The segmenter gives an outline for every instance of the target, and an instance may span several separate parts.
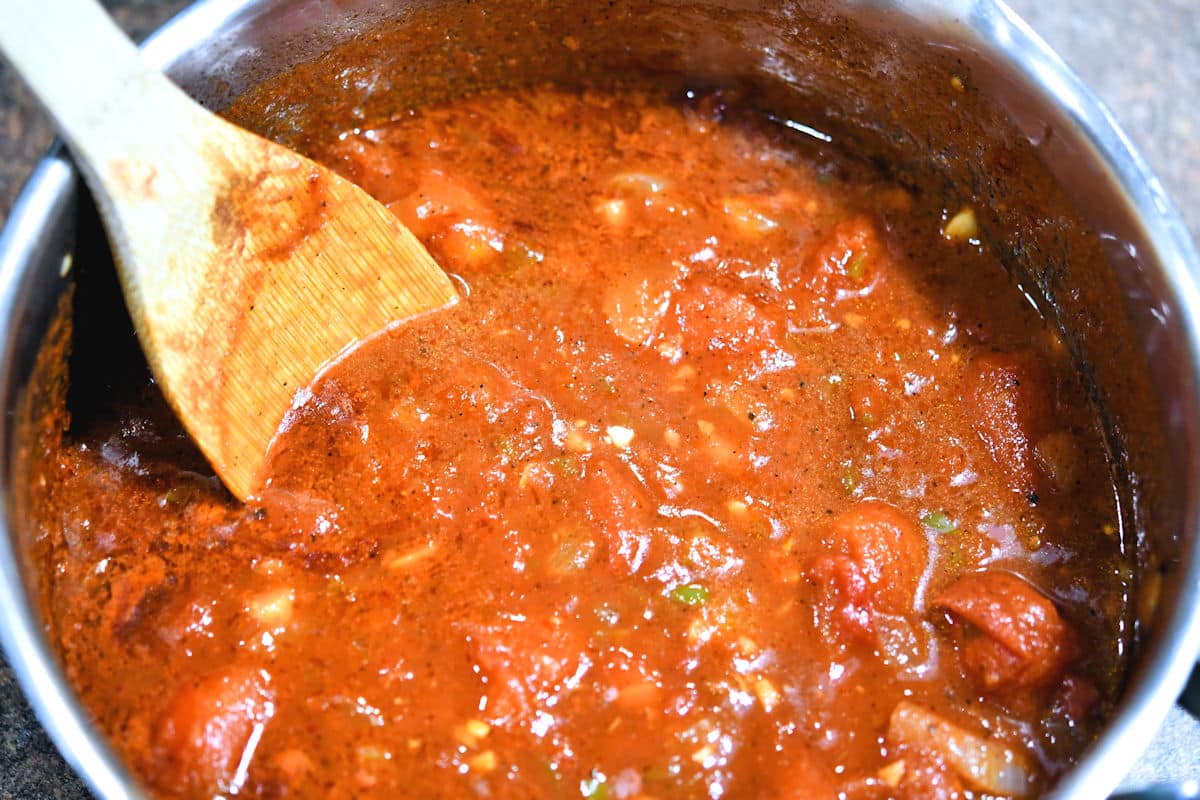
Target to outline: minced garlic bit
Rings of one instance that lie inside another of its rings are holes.
[[[468,760],[468,765],[472,771],[476,772],[485,773],[495,770],[498,765],[498,758],[493,750],[488,750],[474,756]]]
[[[716,748],[711,744],[706,744],[697,750],[691,755],[691,759],[696,763],[706,768],[711,766],[716,754]]]
[[[726,505],[727,509],[732,513],[738,515],[745,514],[748,509],[748,505],[745,501],[738,499],[732,499]]]
[[[765,678],[761,678],[755,682],[754,689],[755,693],[766,712],[770,713],[779,703],[781,699],[780,693],[771,681]]]
[[[563,445],[569,450],[576,453],[585,453],[591,451],[591,444],[587,437],[578,430],[572,430],[568,432]]]
[[[456,727],[453,732],[456,740],[467,747],[475,747],[485,738],[489,735],[491,728],[489,724],[481,720],[473,718]]]
[[[895,788],[899,785],[905,774],[906,768],[904,760],[900,759],[889,764],[879,769],[877,773],[878,778],[889,787]]]
[[[979,233],[978,222],[974,210],[969,207],[964,207],[947,222],[943,229],[943,235],[949,240],[967,240],[976,239]]]
[[[697,428],[706,436],[711,436],[715,431],[716,425],[706,420],[701,419],[697,421]]]
[[[667,428],[664,432],[663,437],[666,444],[672,448],[678,448],[681,443],[681,437],[679,433],[672,428]]]
[[[611,442],[620,449],[624,449],[628,448],[634,438],[635,434],[634,429],[624,426],[614,425],[606,428],[606,435]]]

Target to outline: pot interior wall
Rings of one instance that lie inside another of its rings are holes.
[[[314,125],[319,115],[359,120],[365,125],[422,104],[490,88],[549,82],[568,87],[640,86],[682,95],[688,88],[721,88],[785,121],[799,123],[882,166],[900,181],[940,200],[950,214],[967,204],[978,210],[984,240],[1011,267],[1014,290],[1023,291],[1063,332],[1104,419],[1123,518],[1125,547],[1144,577],[1128,618],[1143,646],[1154,646],[1154,608],[1168,608],[1182,590],[1182,558],[1190,546],[1188,488],[1197,448],[1190,351],[1150,249],[1125,197],[1092,158],[1093,148],[1047,100],[1027,90],[1014,72],[955,28],[917,31],[903,19],[863,2],[853,16],[821,0],[690,2],[622,0],[584,5],[571,0],[377,3],[353,0],[330,4],[287,0],[249,5],[225,23],[222,33],[174,59],[169,72],[187,89],[237,122],[304,151],[312,151],[341,132]],[[79,298],[108,311],[76,322],[87,332],[118,331],[119,349],[137,364],[138,354],[113,284],[87,284],[110,269],[93,210],[85,204],[78,215]],[[106,379],[99,373],[71,377],[81,390],[103,388]]]

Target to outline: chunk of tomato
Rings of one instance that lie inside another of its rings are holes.
[[[868,500],[859,503],[844,512],[834,521],[830,533],[835,550],[850,558],[861,572],[870,588],[874,604],[891,613],[904,613],[911,610],[912,597],[919,579],[925,568],[927,553],[927,544],[917,525],[895,507],[877,500]]]
[[[845,796],[837,785],[828,762],[828,757],[813,748],[800,749],[793,747],[794,753],[785,753],[773,761],[763,775],[766,785],[754,796],[767,800],[832,800]]]
[[[912,612],[913,595],[927,560],[927,544],[917,525],[895,507],[877,500],[869,500],[856,504],[836,518],[829,530],[828,541],[832,552],[815,560],[808,573],[821,595],[820,605],[831,619],[838,620],[843,631],[869,638],[873,635],[875,612],[904,616]]]
[[[972,362],[965,399],[973,427],[989,453],[1006,477],[1011,489],[1033,500],[1036,492],[1034,444],[1051,426],[1053,408],[1044,374],[1032,360],[1009,354],[994,354],[978,357]]]
[[[657,333],[662,322],[670,308],[671,284],[662,277],[646,273],[633,273],[624,275],[612,281],[605,290],[602,305],[609,326],[620,338],[633,345],[640,346],[649,344]]]
[[[416,189],[403,197],[388,203],[388,208],[419,238],[426,240],[435,234],[443,232],[452,224],[468,220],[491,227],[493,222],[492,215],[479,199],[477,193],[463,183],[460,179],[451,177],[439,169],[428,169],[421,175]]]
[[[963,667],[981,690],[994,691],[1040,688],[1057,682],[1080,652],[1077,637],[1070,625],[1062,618],[1052,601],[1024,580],[1010,573],[989,571],[969,574],[958,579],[934,599],[933,605],[950,611],[955,621],[953,628]]]
[[[866,294],[877,280],[880,273],[885,252],[871,220],[863,215],[836,223],[824,236],[810,245],[801,260],[799,268],[785,274],[784,279],[789,296],[803,306],[826,306],[848,297]]]
[[[491,624],[467,626],[468,642],[471,656],[487,679],[488,715],[498,724],[514,721],[543,704],[547,698],[573,688],[591,666],[582,640],[573,630],[550,619],[506,619]]]
[[[734,354],[746,354],[778,349],[777,338],[777,324],[758,306],[743,294],[729,291],[702,281],[690,287],[679,297],[677,305],[679,326],[686,349],[695,352],[724,352]]]
[[[231,790],[236,791],[237,771],[242,762],[251,758],[262,728],[275,713],[274,695],[267,672],[246,667],[231,667],[217,672],[195,683],[186,684],[176,691],[158,725],[154,750],[162,785],[209,796]]]
[[[632,575],[640,570],[648,556],[652,535],[651,507],[643,489],[623,473],[619,465],[596,459],[589,467],[584,485],[587,515],[594,527],[599,530],[606,545],[609,563],[613,571],[620,575]]]

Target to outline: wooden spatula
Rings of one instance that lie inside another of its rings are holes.
[[[415,237],[392,214],[357,187],[306,158],[234,126],[200,107],[159,73],[144,66],[136,49],[93,0],[3,0],[0,4],[0,48],[49,111],[95,195],[114,251],[126,300],[149,364],[164,394],[231,493],[244,500],[262,488],[266,452],[298,390],[307,387],[326,363],[357,341],[399,320],[451,305],[459,298],[451,282]]]

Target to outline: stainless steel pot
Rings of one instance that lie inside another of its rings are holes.
[[[838,4],[822,0],[695,2],[663,1],[645,4],[660,12],[623,24],[651,26],[661,45],[652,55],[616,43],[599,59],[617,67],[634,59],[715,80],[728,68],[756,76],[770,87],[762,97],[803,109],[832,129],[869,131],[911,156],[923,154],[947,172],[947,186],[996,208],[989,218],[1003,254],[1049,315],[1061,323],[1105,413],[1116,472],[1122,483],[1127,545],[1150,565],[1144,592],[1158,592],[1157,611],[1144,620],[1140,645],[1122,701],[1104,733],[1053,790],[1055,797],[1096,798],[1112,792],[1148,742],[1179,694],[1200,650],[1200,380],[1200,256],[1160,185],[1105,109],[1051,51],[1008,9],[994,0],[851,0]],[[140,797],[135,784],[88,721],[47,645],[36,607],[36,575],[25,558],[27,536],[19,511],[22,478],[14,458],[15,423],[37,352],[56,304],[69,283],[79,187],[70,161],[56,151],[43,161],[22,195],[0,240],[0,400],[8,413],[0,430],[0,484],[4,488],[5,516],[0,522],[0,637],[37,715],[70,763],[102,798]],[[218,108],[261,81],[379,25],[400,24],[454,0],[341,0],[202,0],[161,30],[145,47],[146,56],[203,101]],[[1078,219],[1036,217],[1038,198],[1024,198],[1033,210],[1011,212],[1004,197],[1023,198],[1022,192],[983,170],[993,149],[1032,154],[1078,212]],[[952,101],[945,114],[922,118],[900,103],[910,83],[928,78],[917,67],[922,49],[970,80],[973,98]],[[422,59],[454,78],[452,53],[471,35],[466,28],[446,27],[442,37],[417,37],[403,59]],[[1085,275],[1066,251],[1075,227],[1097,232],[1103,259],[1088,259]],[[288,107],[264,123],[268,134],[295,137],[304,109]],[[834,28],[846,37],[864,36],[878,46],[865,55],[811,35]],[[353,86],[364,73],[342,73],[330,92],[359,90],[365,108],[377,86]],[[955,135],[977,149],[955,154],[940,130],[948,124],[971,130]],[[587,13],[553,1],[528,10],[529,15]],[[837,62],[845,71],[820,74],[820,64]],[[602,37],[584,41],[603,51],[610,43]]]

